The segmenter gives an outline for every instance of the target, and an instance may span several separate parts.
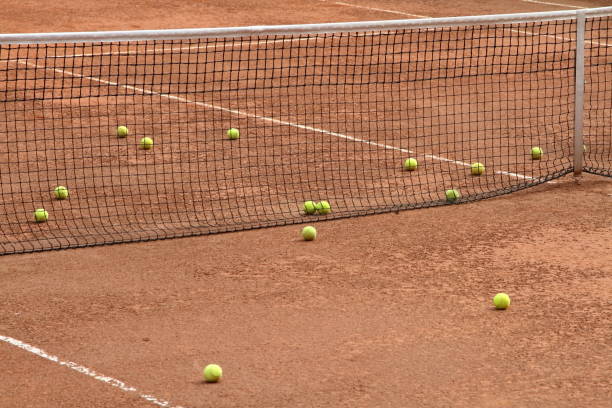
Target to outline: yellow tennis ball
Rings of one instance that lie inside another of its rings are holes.
[[[505,309],[509,306],[511,301],[509,296],[505,293],[499,293],[495,295],[493,299],[493,303],[496,309]]]
[[[416,170],[418,166],[418,163],[416,159],[412,158],[409,158],[404,161],[404,169],[411,171]]]
[[[142,149],[148,150],[152,148],[153,146],[153,141],[151,138],[147,137],[143,137],[140,141],[140,145]]]
[[[319,213],[323,215],[329,214],[331,211],[331,206],[329,202],[324,200],[317,203],[316,208]]]
[[[461,198],[461,195],[458,190],[452,189],[448,189],[450,190],[446,190],[445,194],[447,202],[454,202],[460,198]]]
[[[305,201],[303,205],[303,210],[305,213],[310,215],[315,213],[316,211],[316,204],[312,201]]]
[[[121,138],[125,138],[128,135],[129,131],[127,127],[125,126],[119,126],[117,129],[117,136]]]
[[[234,128],[230,128],[227,132],[227,135],[229,139],[234,140],[239,138],[240,137],[240,133],[238,129]]]
[[[532,159],[537,160],[541,159],[542,156],[544,152],[543,151],[540,147],[532,147],[531,152]]]
[[[69,194],[69,190],[64,186],[57,186],[54,190],[54,194],[56,199],[61,200],[68,198]]]
[[[216,364],[209,364],[204,368],[203,373],[204,380],[207,382],[216,382],[220,380],[222,376],[222,370],[220,366]]]
[[[34,213],[34,219],[35,221],[40,223],[42,222],[46,222],[48,219],[48,212],[45,210],[41,208],[40,209],[36,209]]]
[[[312,226],[307,226],[302,229],[302,230],[301,234],[304,240],[309,241],[311,241],[315,239],[317,235],[317,233],[316,229]]]
[[[485,170],[485,166],[482,163],[476,162],[471,165],[471,174],[474,175],[479,175],[483,174]]]

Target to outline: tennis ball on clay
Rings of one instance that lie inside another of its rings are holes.
[[[476,162],[471,165],[471,174],[474,175],[479,175],[483,174],[485,170],[485,166],[482,163]]]
[[[501,310],[505,309],[509,306],[511,301],[509,296],[505,293],[499,293],[495,295],[493,299],[493,303],[496,309],[500,309]]]
[[[64,186],[57,186],[54,190],[54,194],[56,199],[61,200],[68,198],[69,194],[69,190]]]
[[[303,210],[305,213],[310,215],[315,213],[317,209],[316,206],[315,202],[311,201],[305,201],[303,205]]]
[[[412,158],[409,158],[404,161],[404,169],[411,171],[416,170],[418,166],[418,163],[416,159]]]
[[[319,213],[320,214],[325,215],[330,213],[331,211],[331,206],[329,202],[324,200],[316,204],[316,208]]]
[[[151,138],[147,137],[143,137],[140,141],[140,145],[142,149],[148,150],[152,148],[153,146],[153,141]]]
[[[234,128],[230,128],[227,132],[227,135],[230,140],[234,140],[239,138],[240,137],[240,133],[238,129]]]
[[[222,376],[222,369],[219,365],[215,364],[209,364],[204,368],[203,373],[204,380],[207,382],[212,382],[210,383],[216,382],[220,380]]]
[[[48,219],[48,212],[45,210],[41,208],[40,209],[36,209],[34,213],[34,220],[39,223],[44,222],[46,222]]]
[[[447,202],[454,202],[458,199],[461,198],[461,195],[458,190],[452,189],[448,189],[450,190],[446,190],[445,194]]]
[[[119,126],[117,129],[117,136],[121,138],[126,138],[129,132],[127,127],[125,126]]]
[[[302,229],[302,230],[301,234],[304,240],[309,241],[311,241],[315,239],[317,235],[317,233],[316,229],[312,226],[307,226]]]
[[[531,152],[532,159],[537,160],[538,160],[542,157],[543,153],[543,150],[539,147],[532,147]]]

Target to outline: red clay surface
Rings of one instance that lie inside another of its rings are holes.
[[[310,244],[299,240],[299,225],[204,237],[4,257],[0,258],[0,335],[15,337],[59,357],[121,380],[149,394],[186,407],[403,406],[608,406],[612,396],[609,374],[612,370],[609,292],[612,288],[612,184],[610,179],[586,176],[579,184],[571,177],[522,192],[473,204],[318,223],[319,238]],[[289,2],[281,14],[273,2],[233,2],[231,7],[199,3],[173,2],[162,9],[144,1],[131,6],[109,2],[101,10],[99,2],[58,2],[42,7],[37,3],[17,2],[2,9],[3,32],[18,32],[187,27],[293,23],[399,18],[395,15],[321,2]],[[91,407],[153,406],[143,400],[0,341],[0,361],[4,362],[0,385],[0,407]],[[519,2],[466,2],[451,11],[441,2],[417,2],[409,7],[401,1],[384,1],[370,6],[435,16],[550,10],[556,7]],[[211,361],[223,366],[225,378],[216,386],[201,383],[200,370]],[[492,310],[491,297],[501,290],[513,297],[510,309],[502,312]]]

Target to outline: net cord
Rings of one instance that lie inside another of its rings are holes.
[[[84,32],[0,34],[0,44],[80,43],[93,42],[140,41],[155,40],[169,40],[236,37],[260,35],[299,35],[346,32],[361,32],[402,29],[420,29],[474,25],[495,24],[508,24],[569,19],[574,19],[578,16],[595,17],[612,15],[612,6],[591,9],[528,13],[504,14],[476,16],[374,21],[339,23],[262,26],[211,28],[188,29],[148,30]]]

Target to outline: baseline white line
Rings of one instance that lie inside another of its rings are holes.
[[[40,69],[52,70],[58,73],[85,79],[104,84],[121,87],[125,89],[133,90],[142,94],[153,95],[212,109],[227,112],[239,116],[247,117],[269,122],[324,134],[355,142],[411,154],[416,154],[414,151],[386,144],[379,143],[336,132],[331,131],[306,125],[298,124],[269,117],[250,113],[202,102],[195,101],[174,95],[162,93],[155,91],[114,82],[95,77],[74,73],[69,71],[56,68],[49,68],[26,62],[19,60],[19,63],[34,67]],[[440,161],[453,163],[457,165],[470,167],[471,164],[430,154],[423,154],[424,158],[429,158]],[[502,171],[496,171],[495,174],[500,174],[509,175],[517,178],[534,180],[537,179],[530,176]]]
[[[167,408],[186,408],[178,405],[172,405],[169,401],[163,400],[149,394],[144,394],[134,387],[128,385],[124,382],[109,376],[102,375],[89,368],[71,361],[65,361],[54,355],[51,355],[41,349],[11,337],[0,335],[0,340],[8,344],[38,356],[42,358],[73,370],[128,393],[132,393],[149,402],[154,405]]]
[[[566,7],[578,9],[584,9],[588,7],[577,6],[565,4],[555,3],[551,2],[547,2],[535,0],[522,0],[523,2],[540,4],[558,6],[562,7]]]
[[[393,10],[377,8],[346,3],[340,2],[332,2],[326,1],[324,2],[330,3],[337,4],[335,5],[349,6],[355,8],[368,9],[368,10],[384,12],[388,13],[393,14],[408,16],[420,18],[431,18],[428,16],[420,15]]]
[[[370,9],[389,13],[398,14],[417,17],[422,18],[434,18],[430,16],[418,15],[393,10],[385,9],[376,9],[368,7],[353,4],[349,3],[337,2],[332,2],[335,4],[341,5],[349,7]],[[566,41],[576,41],[574,39],[552,35],[536,33],[528,31],[518,30],[512,29],[508,29],[509,31],[519,33],[531,35],[537,35],[546,37]],[[612,45],[604,42],[588,41],[584,41],[587,43],[609,47]],[[584,7],[571,6],[567,7],[583,8]],[[326,0],[318,0],[323,2],[330,3]],[[530,1],[528,2],[532,2],[541,3],[536,1]],[[523,1],[527,1],[529,0],[521,0]],[[552,4],[551,2],[546,4]]]

